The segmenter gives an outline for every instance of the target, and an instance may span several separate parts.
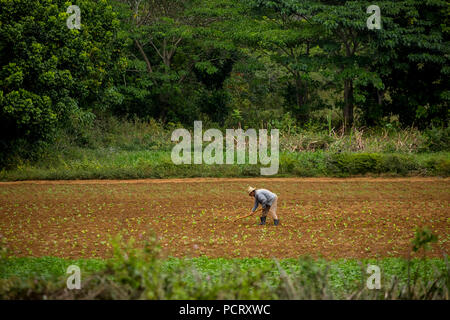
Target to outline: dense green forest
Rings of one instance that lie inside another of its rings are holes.
[[[116,121],[127,127],[127,123],[156,123],[167,130],[177,127],[193,127],[193,120],[202,120],[205,127],[232,128],[279,128],[285,135],[304,127],[316,132],[351,134],[359,129],[378,128],[398,130],[418,130],[428,134],[424,139],[433,140],[428,151],[448,151],[449,137],[449,25],[450,7],[448,1],[434,0],[376,1],[380,9],[381,29],[369,29],[367,8],[374,3],[366,1],[310,0],[83,0],[74,1],[51,0],[0,0],[0,161],[2,168],[17,165],[19,159],[38,159],[62,139],[79,147],[90,146],[92,131]],[[81,29],[67,27],[71,16],[66,10],[72,3],[80,7]]]

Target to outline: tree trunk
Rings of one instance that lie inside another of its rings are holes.
[[[146,64],[147,70],[150,74],[151,73],[153,72],[151,64],[142,46],[138,40],[135,40],[135,43],[139,50]]]
[[[301,79],[298,77],[296,77],[295,81],[295,85],[296,101],[299,112],[299,113],[297,116],[298,119],[303,120],[305,117],[305,115],[302,109],[303,107],[304,109],[304,97],[302,93],[302,84],[303,86]]]
[[[161,92],[159,95],[158,99],[159,105],[159,117],[163,123],[165,123],[167,119],[167,115],[169,107],[169,97],[167,93],[168,92]]]
[[[344,81],[344,113],[344,126],[346,131],[347,131],[352,128],[353,122],[353,111],[354,107],[353,86],[353,81],[350,79],[348,79]]]
[[[300,109],[302,107],[303,103],[303,97],[301,91],[301,82],[298,78],[296,81],[296,99],[297,105],[299,108]]]
[[[378,101],[378,105],[381,106],[383,105],[384,93],[384,91],[382,90],[377,89],[377,95]]]

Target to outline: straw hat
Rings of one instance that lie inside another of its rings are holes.
[[[254,188],[250,186],[249,186],[247,190],[248,194],[249,194],[255,190],[257,189],[255,188]]]

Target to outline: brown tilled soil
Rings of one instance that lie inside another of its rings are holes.
[[[20,256],[57,256],[69,258],[107,257],[111,256],[110,237],[120,232],[125,238],[134,237],[140,243],[146,239],[153,229],[166,253],[173,256],[245,257],[297,257],[301,255],[320,256],[327,258],[369,258],[395,256],[408,256],[416,227],[428,226],[440,238],[427,255],[440,257],[449,251],[450,203],[450,179],[428,178],[375,179],[371,178],[333,179],[322,178],[219,179],[200,179],[144,180],[36,181],[0,183],[0,234],[13,254]],[[231,219],[249,212],[254,202],[245,192],[248,185],[270,189],[279,195],[278,209],[281,225],[276,228],[269,217],[267,226],[258,226],[256,216],[234,223]]]

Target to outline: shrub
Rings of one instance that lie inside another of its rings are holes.
[[[337,175],[350,175],[372,173],[381,173],[381,162],[382,156],[379,154],[355,153],[356,154],[346,153],[338,153],[336,154],[330,154],[327,159],[327,169],[331,172]]]
[[[260,168],[256,165],[243,165],[241,166],[240,167],[240,172],[241,176],[254,177],[259,176],[260,174]]]
[[[434,152],[443,151],[450,151],[450,127],[442,128],[437,127],[433,127],[433,128],[425,131],[426,140],[424,144],[420,150],[423,151],[430,151]]]
[[[436,165],[436,170],[438,174],[445,176],[449,176],[450,174],[450,160],[448,159],[442,159],[444,160],[440,160]]]
[[[380,170],[383,172],[395,173],[401,175],[405,175],[414,170],[418,170],[418,166],[411,156],[406,155],[392,154],[388,154],[381,157],[380,166]]]
[[[449,176],[450,174],[450,161],[449,159],[435,158],[430,158],[425,161],[423,165],[426,169],[435,174],[441,175],[444,176]]]

